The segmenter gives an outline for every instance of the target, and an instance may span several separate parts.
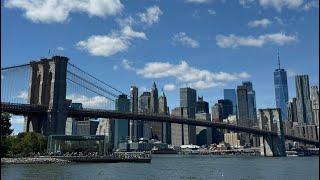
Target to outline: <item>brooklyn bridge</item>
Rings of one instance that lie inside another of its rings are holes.
[[[285,139],[313,145],[319,147],[319,142],[313,139],[308,139],[284,134],[282,127],[276,131],[266,130],[256,128],[246,127],[230,124],[172,116],[158,115],[129,112],[121,112],[115,110],[115,101],[118,96],[127,94],[74,65],[68,62],[68,58],[60,56],[54,56],[51,58],[44,58],[38,61],[32,61],[27,64],[1,68],[1,111],[10,113],[16,115],[21,115],[25,117],[25,131],[30,131],[39,132],[45,135],[60,135],[65,134],[66,117],[109,118],[148,121],[153,121],[201,126],[247,133],[263,137],[268,148],[272,151],[276,151],[278,146],[284,146],[283,141]],[[67,100],[76,101],[81,97],[85,100],[84,96],[89,94],[92,96],[98,96],[104,100],[102,105],[95,107],[78,109],[68,106]],[[278,145],[272,142],[280,142]]]

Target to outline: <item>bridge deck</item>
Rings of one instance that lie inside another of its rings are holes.
[[[109,110],[93,109],[77,109],[67,108],[67,115],[70,117],[79,117],[102,118],[127,119],[133,120],[152,121],[173,123],[184,124],[199,126],[211,127],[221,129],[225,129],[238,132],[244,132],[254,134],[261,136],[276,136],[279,135],[275,132],[258,129],[228,124],[222,123],[217,123],[209,121],[199,120],[184,118],[173,116],[167,116],[153,115],[129,113],[125,112],[121,112]],[[48,113],[48,108],[42,105],[20,104],[5,103],[1,102],[1,111],[10,113],[18,115],[43,114]],[[310,144],[313,144],[319,146],[319,142],[317,141],[289,135],[285,135],[285,139],[303,142]]]

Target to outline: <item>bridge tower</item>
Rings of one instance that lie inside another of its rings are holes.
[[[54,56],[50,59],[46,58],[39,61],[30,61],[31,69],[31,74],[29,82],[28,103],[31,104],[44,105],[48,106],[48,110],[46,115],[41,116],[37,115],[38,116],[28,115],[25,119],[25,127],[27,132],[37,132],[41,133],[45,135],[58,134],[65,134],[65,125],[67,116],[66,107],[66,76],[67,70],[68,58],[60,56]]]
[[[281,111],[279,108],[274,108],[270,109],[259,109],[260,117],[259,125],[260,129],[276,132],[278,136],[272,136],[271,134],[267,136],[264,136],[260,137],[260,141],[261,155],[266,156],[286,156],[285,149],[285,142],[283,124],[282,120]]]

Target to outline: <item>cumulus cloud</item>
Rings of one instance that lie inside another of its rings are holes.
[[[187,3],[206,3],[211,2],[211,0],[186,0]]]
[[[275,33],[271,34],[267,34],[261,35],[257,37],[249,36],[238,36],[233,34],[227,35],[229,36],[221,35],[217,35],[216,38],[216,43],[219,47],[224,48],[235,48],[241,46],[246,46],[261,47],[267,43],[271,43],[279,45],[283,45],[294,42],[298,40],[296,35],[287,35],[283,33]]]
[[[121,12],[123,8],[123,6],[119,0],[83,0],[79,1],[65,0],[5,0],[5,8],[16,8],[20,9],[24,11],[24,16],[33,22],[38,23],[61,23],[67,21],[69,18],[70,13],[76,12],[89,14],[87,15],[91,16],[104,17],[108,16],[115,15]]]
[[[82,103],[83,107],[90,108],[98,108],[105,107],[109,101],[108,99],[102,96],[98,96],[88,97],[83,95],[75,94],[74,94],[67,95],[66,99],[70,99],[75,103]]]
[[[319,8],[319,0],[315,1],[312,1],[308,2],[303,5],[302,9],[307,11],[312,8]]]
[[[173,84],[165,84],[164,86],[164,90],[167,91],[172,91],[176,89],[176,86]]]
[[[272,23],[269,19],[263,18],[265,19],[251,21],[248,23],[249,28],[250,27],[262,27],[264,28],[272,24]]]
[[[119,32],[115,31],[107,35],[94,35],[90,36],[87,40],[81,41],[80,41],[76,44],[77,48],[83,50],[88,51],[91,55],[96,56],[105,56],[105,57],[113,55],[120,52],[126,51],[130,45],[132,40],[135,39],[147,39],[146,36],[144,32],[140,32],[134,31],[130,26],[126,26]]]
[[[251,3],[255,2],[253,1],[255,0],[239,0],[239,2],[242,6],[248,8],[246,7],[250,7]]]
[[[211,9],[209,9],[208,12],[210,15],[216,15],[216,11]]]
[[[123,59],[122,61],[122,65],[124,69],[130,70],[134,70],[136,69],[132,66],[132,62],[128,61],[127,59]]]
[[[28,98],[28,92],[26,91],[20,91],[16,97],[17,98],[25,100]]]
[[[222,85],[226,82],[234,81],[250,77],[249,73],[244,72],[238,73],[214,72],[209,71],[207,70],[203,70],[191,67],[189,65],[186,61],[181,61],[181,63],[176,65],[177,64],[172,64],[168,62],[152,62],[146,63],[142,69],[136,69],[136,73],[141,76],[145,78],[166,78],[171,77],[175,78],[179,82],[191,87],[200,89],[204,89]]]
[[[270,7],[275,9],[279,12],[281,12],[283,8],[293,9],[297,9],[298,8],[303,4],[303,0],[260,0],[259,2],[261,6],[265,8],[269,8]]]
[[[158,6],[153,6],[148,8],[147,7],[146,12],[142,13],[139,13],[138,16],[140,17],[140,21],[147,24],[147,25],[151,25],[155,23],[159,22],[160,18],[160,15],[164,14],[163,13]]]
[[[113,65],[113,70],[117,70],[118,68],[118,66],[117,65]]]
[[[22,116],[12,116],[10,121],[12,125],[23,125],[24,123],[24,117]]]
[[[56,49],[59,51],[64,51],[66,49],[64,48],[60,46],[59,45]]]
[[[199,43],[195,40],[190,37],[187,36],[185,32],[180,32],[176,34],[172,37],[172,42],[174,45],[178,44],[178,43],[188,47],[195,48],[199,47]]]

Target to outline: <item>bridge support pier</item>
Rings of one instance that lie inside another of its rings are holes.
[[[284,145],[281,140],[280,137],[276,136],[274,136],[268,135],[270,136],[266,136],[260,137],[260,151],[262,156],[271,156],[275,157],[282,156],[286,156],[285,149]]]
[[[28,102],[29,104],[44,105],[48,106],[47,115],[42,116],[34,115],[36,116],[30,115],[26,117],[25,122],[26,123],[25,128],[26,132],[37,132],[41,133],[45,135],[58,134],[65,134],[65,125],[67,116],[66,109],[66,78],[67,66],[68,58],[59,56],[55,56],[50,59],[41,59],[41,61],[36,62],[34,61],[30,62],[31,68],[31,75],[29,85]]]

